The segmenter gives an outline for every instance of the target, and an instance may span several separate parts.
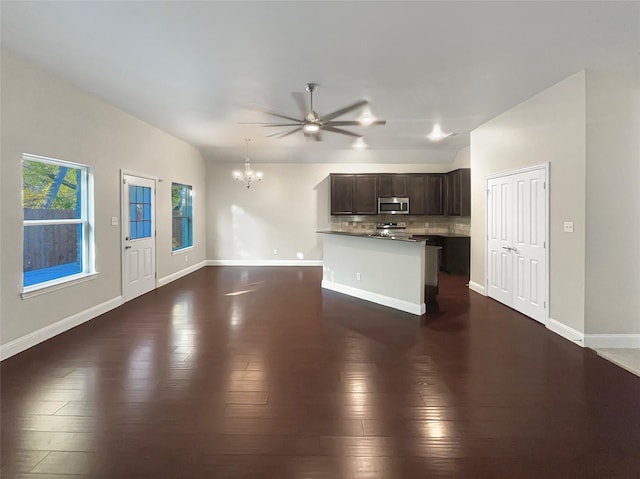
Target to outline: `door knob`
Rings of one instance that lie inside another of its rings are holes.
[[[129,246],[125,246],[125,250],[131,249],[133,247]]]

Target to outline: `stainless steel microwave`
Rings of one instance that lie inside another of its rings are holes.
[[[378,197],[378,214],[409,214],[409,198],[405,197]]]

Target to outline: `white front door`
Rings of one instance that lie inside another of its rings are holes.
[[[123,294],[124,300],[128,301],[154,289],[156,285],[156,259],[155,249],[156,245],[155,222],[155,180],[126,174],[123,177],[122,202],[123,207],[122,222],[123,244]]]
[[[540,168],[487,179],[488,200],[487,210],[487,295],[540,322],[546,322],[546,302],[547,280],[546,247],[547,222],[546,168]]]

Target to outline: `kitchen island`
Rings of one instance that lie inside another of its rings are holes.
[[[407,235],[374,235],[363,233],[332,231],[319,231],[323,236],[323,274],[322,287],[417,315],[423,315],[427,309],[425,302],[425,290],[433,291],[437,290],[438,254],[439,247],[426,246],[424,239],[415,239]]]

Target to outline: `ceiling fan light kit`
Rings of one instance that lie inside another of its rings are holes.
[[[263,127],[294,127],[290,130],[266,135],[269,137],[282,138],[300,131],[308,138],[317,141],[322,141],[321,132],[330,132],[360,138],[364,135],[341,128],[346,126],[351,127],[361,126],[380,125],[386,124],[386,120],[376,120],[368,107],[364,109],[359,120],[335,120],[339,117],[368,105],[368,101],[362,100],[324,115],[319,115],[313,108],[313,95],[319,85],[313,83],[305,84],[305,89],[309,94],[309,107],[303,98],[295,97],[302,113],[301,119],[271,111],[260,110],[267,114],[290,121],[291,123],[276,122],[268,123],[243,123],[248,124],[259,125]]]
[[[240,171],[236,170],[233,173],[233,177],[236,181],[244,183],[244,184],[248,190],[254,183],[262,180],[263,176],[262,172],[257,172],[251,169],[250,161],[248,151],[248,145],[251,140],[249,139],[245,139],[246,145],[246,156],[245,160],[244,171]]]

